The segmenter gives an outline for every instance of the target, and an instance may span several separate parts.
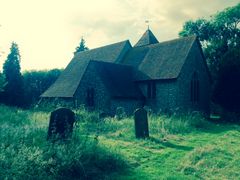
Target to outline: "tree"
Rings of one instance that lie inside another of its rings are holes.
[[[197,35],[198,36],[203,48],[205,57],[206,57],[212,77],[213,81],[213,89],[212,100],[220,105],[224,108],[229,111],[240,111],[240,104],[239,106],[240,99],[239,95],[240,89],[239,85],[240,79],[240,61],[239,57],[240,47],[240,3],[233,7],[227,8],[221,12],[219,12],[208,19],[199,19],[195,21],[188,21],[184,24],[183,29],[179,34],[181,36]]]
[[[10,49],[10,53],[9,53],[5,62],[3,66],[3,73],[5,77],[6,81],[6,86],[5,84],[4,91],[5,103],[9,105],[20,106],[22,105],[23,95],[23,81],[22,76],[20,70],[20,56],[18,46],[15,42],[13,42]]]
[[[24,100],[24,104],[26,107],[30,106],[35,103],[39,100],[39,96],[53,84],[58,77],[62,71],[62,69],[53,69],[53,70],[46,71],[48,70],[34,71],[27,71],[23,73],[24,85],[25,96]]]
[[[80,43],[78,47],[76,47],[74,54],[76,54],[76,53],[88,50],[90,49],[85,45],[85,41],[82,36]]]
[[[210,17],[210,19],[199,19],[195,21],[190,20],[185,23],[182,31],[178,34],[181,36],[197,35],[204,49],[204,54],[207,59],[208,64],[213,77],[213,79],[217,78],[219,67],[220,60],[223,56],[229,50],[238,46],[240,47],[240,3],[233,7],[227,8],[221,12],[218,13]]]
[[[1,72],[0,75],[0,92],[3,92],[5,84],[5,79],[3,74]]]
[[[214,93],[213,100],[229,111],[236,112],[240,112],[240,60],[240,50],[235,48],[230,50],[223,56],[223,57],[220,62],[219,71],[219,75],[216,82],[216,86],[214,90]]]

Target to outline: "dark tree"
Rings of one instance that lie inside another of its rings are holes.
[[[90,49],[85,45],[85,41],[82,37],[80,43],[78,47],[76,47],[74,54],[76,54],[76,53],[88,50]]]
[[[1,72],[0,74],[0,103],[4,103],[4,88],[6,84],[5,78],[3,74]]]
[[[228,50],[237,47],[235,46],[240,46],[240,4],[226,9],[210,17],[210,19],[199,19],[195,21],[188,21],[184,24],[183,29],[179,34],[181,36],[197,35],[199,38],[204,49],[204,53],[210,68],[212,74],[214,79],[217,78],[219,67],[220,60],[224,54],[228,52]]]
[[[220,62],[219,71],[219,75],[217,79],[216,88],[215,86],[213,100],[229,111],[236,112],[240,112],[240,50],[238,49],[233,49],[229,51],[223,56],[223,57]]]
[[[212,77],[213,81],[213,89],[212,100],[216,103],[220,104],[221,106],[229,111],[239,111],[240,105],[240,96],[239,98],[240,86],[239,84],[240,80],[240,61],[239,57],[240,47],[240,2],[238,5],[228,8],[212,16],[208,19],[199,19],[195,21],[189,21],[184,24],[183,29],[179,34],[181,36],[197,35],[198,36],[203,48],[205,57],[206,57]]]
[[[3,92],[5,84],[6,84],[4,76],[1,72],[0,75],[0,92]]]
[[[23,95],[23,81],[22,76],[20,70],[20,56],[18,46],[17,44],[13,42],[10,49],[10,53],[9,53],[5,62],[3,66],[3,73],[5,77],[6,80],[6,84],[4,88],[4,96],[5,100],[4,100],[6,104],[16,106],[20,106],[22,105]]]
[[[62,71],[61,69],[53,69],[53,70],[46,71],[48,70],[34,71],[26,71],[23,73],[24,85],[25,96],[24,101],[25,106],[27,106],[27,107],[39,101],[39,96],[53,84],[58,77]]]

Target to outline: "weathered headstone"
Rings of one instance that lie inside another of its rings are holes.
[[[145,109],[141,108],[137,109],[134,113],[135,128],[135,132],[136,138],[147,138],[149,137],[148,120],[147,115],[147,111]]]
[[[51,112],[49,124],[48,134],[47,139],[54,139],[52,140],[61,139],[65,139],[70,138],[73,130],[73,125],[75,121],[75,116],[74,112],[69,109],[65,108],[60,108],[56,110],[52,112]]]
[[[126,113],[124,107],[117,107],[116,110],[115,118],[119,120],[122,119],[126,117]]]

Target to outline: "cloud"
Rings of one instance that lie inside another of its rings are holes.
[[[22,69],[47,69],[66,66],[73,56],[73,52],[78,44],[83,35],[85,39],[88,47],[92,48],[128,39],[135,44],[147,27],[144,20],[150,20],[150,27],[160,42],[177,37],[178,33],[181,29],[184,22],[190,19],[194,19],[202,17],[207,17],[229,6],[236,5],[240,0],[204,0],[200,1],[194,0],[160,0],[100,0],[71,0],[67,1],[51,0],[52,1],[44,0],[39,1],[23,0],[19,1],[11,0],[6,1],[0,0],[0,32],[0,51],[6,52],[0,56],[0,65],[5,60],[8,53],[11,41],[16,41],[19,45],[22,58]]]

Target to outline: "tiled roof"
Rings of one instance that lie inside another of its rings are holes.
[[[109,62],[115,62],[119,61],[124,54],[123,54],[126,50],[124,49],[131,47],[129,40],[117,43],[102,47],[82,52],[77,53],[62,73],[53,85],[42,94],[41,97],[73,97],[74,94],[78,86],[90,60],[102,61]]]
[[[141,73],[137,75],[136,80],[161,79],[172,79],[177,78],[186,59],[191,48],[193,44],[196,39],[196,36],[192,36],[190,37],[186,37],[160,43],[145,46],[137,47],[132,48],[121,62],[123,64],[132,66]]]
[[[198,39],[194,36],[181,38],[169,41],[159,43],[150,30],[147,30],[142,37],[134,47],[132,47],[129,41],[125,41],[94,49],[82,52],[76,54],[72,60],[53,85],[40,96],[43,97],[73,97],[86,70],[88,66],[94,66],[102,80],[112,97],[138,98],[143,96],[140,91],[135,85],[134,81],[151,80],[157,80],[174,79],[178,77],[193,44]]]

